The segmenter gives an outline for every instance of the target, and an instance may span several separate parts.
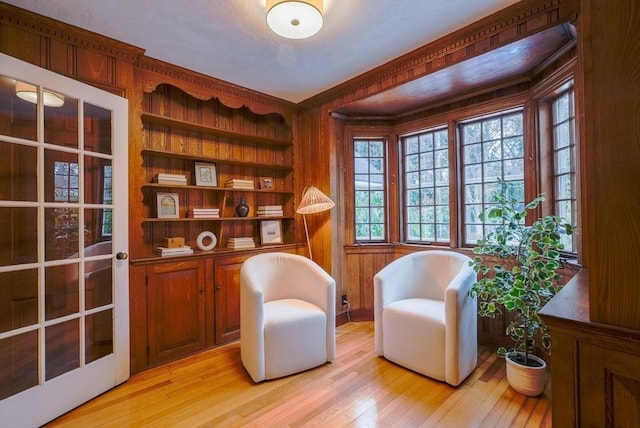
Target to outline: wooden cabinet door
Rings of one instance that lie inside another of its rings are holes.
[[[156,264],[148,268],[147,275],[148,329],[148,364],[152,365],[182,357],[197,350],[204,349],[206,345],[205,301],[206,292],[204,263],[200,260]]]
[[[238,339],[240,335],[240,268],[247,256],[235,256],[217,259],[215,262],[215,295],[214,299],[215,313],[215,343],[218,344]]]
[[[630,340],[626,343],[621,345],[616,349],[611,349],[598,345],[583,342],[579,344],[579,352],[578,356],[579,368],[578,376],[579,380],[579,426],[634,427],[640,426],[640,369],[638,353],[639,349],[638,343]],[[623,348],[628,348],[628,352],[622,352]]]

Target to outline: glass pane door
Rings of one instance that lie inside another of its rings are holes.
[[[8,426],[41,425],[128,378],[129,357],[128,307],[127,216],[127,103],[124,99],[3,55],[0,81],[0,420]]]

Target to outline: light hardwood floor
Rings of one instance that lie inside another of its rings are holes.
[[[374,354],[373,322],[343,324],[337,330],[337,361],[306,372],[280,379],[254,384],[242,367],[238,341],[164,366],[139,373],[126,382],[50,423],[48,427],[358,427],[551,427],[550,385],[540,398],[528,398],[513,391],[506,382],[504,363],[491,349],[479,348],[479,367],[457,388],[427,378],[393,364]]]

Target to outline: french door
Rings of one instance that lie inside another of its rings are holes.
[[[5,55],[0,56],[0,426],[15,427],[39,426],[124,381],[129,377],[128,263],[127,257],[128,235],[127,145],[128,105],[125,99]]]

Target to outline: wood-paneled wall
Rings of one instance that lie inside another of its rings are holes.
[[[582,125],[584,188],[585,206],[584,221],[587,238],[586,264],[589,268],[590,317],[594,321],[640,330],[640,289],[638,285],[640,266],[637,248],[640,237],[640,123],[640,39],[637,35],[637,26],[640,21],[640,9],[636,0],[625,0],[610,2],[583,0],[579,44],[584,96]]]

